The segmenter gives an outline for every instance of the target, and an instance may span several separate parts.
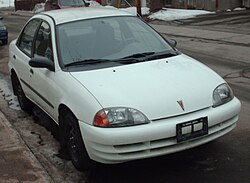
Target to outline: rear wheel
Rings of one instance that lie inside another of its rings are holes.
[[[67,148],[69,153],[71,157],[71,160],[76,169],[81,170],[86,170],[91,168],[93,162],[92,161],[89,157],[86,150],[81,134],[79,126],[78,121],[72,113],[67,113],[64,118],[65,121],[64,122],[68,125],[67,132]]]
[[[24,93],[20,83],[17,77],[18,76],[12,75],[11,76],[12,84],[14,92],[14,93],[17,97],[19,104],[20,108],[24,111],[30,113],[32,112],[33,106],[32,102],[26,97]]]

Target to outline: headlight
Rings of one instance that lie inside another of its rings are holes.
[[[0,30],[6,30],[6,27],[4,26],[0,26]]]
[[[127,126],[138,125],[142,124],[149,123],[149,121],[145,115],[139,111],[135,109],[122,107],[115,107],[113,108],[106,108],[102,110],[101,110],[95,115],[94,122],[93,121],[94,126],[105,127],[123,127]]]
[[[217,107],[226,103],[232,100],[234,96],[232,91],[230,87],[226,83],[221,85],[220,85],[214,90],[213,95],[213,107]]]

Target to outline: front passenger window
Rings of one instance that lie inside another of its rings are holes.
[[[53,61],[52,43],[51,42],[51,30],[49,26],[46,22],[43,22],[40,27],[38,31],[38,33],[35,40],[35,46],[34,55],[35,57],[39,56],[46,57],[52,61]]]

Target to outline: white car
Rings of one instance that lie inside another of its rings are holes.
[[[9,66],[14,91],[23,110],[30,111],[34,103],[47,113],[59,126],[62,147],[67,147],[76,168],[81,170],[89,167],[93,161],[109,164],[117,163],[169,154],[191,148],[211,141],[231,131],[236,125],[241,106],[240,102],[234,95],[227,83],[216,73],[199,62],[183,54],[175,48],[176,42],[172,40],[166,40],[158,33],[139,18],[126,12],[108,8],[76,8],[70,9],[50,11],[35,15],[26,24],[16,40],[11,42],[9,53]]]

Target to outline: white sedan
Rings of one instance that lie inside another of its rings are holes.
[[[95,161],[110,164],[163,155],[180,151],[209,142],[231,131],[236,125],[241,106],[240,102],[234,95],[227,83],[216,73],[199,62],[183,54],[175,48],[176,42],[172,40],[166,40],[158,33],[139,18],[123,11],[106,8],[76,8],[70,9],[50,11],[35,15],[26,24],[16,40],[11,42],[9,53],[9,66],[14,92],[17,96],[22,110],[31,111],[34,104],[38,106],[48,114],[59,126],[61,146],[68,148],[74,166],[78,169],[86,169]]]

